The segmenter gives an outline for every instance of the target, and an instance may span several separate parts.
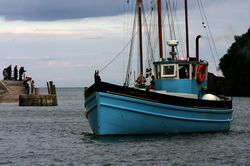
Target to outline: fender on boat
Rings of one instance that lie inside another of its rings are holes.
[[[206,95],[202,96],[202,100],[207,100],[214,101],[218,101],[222,100],[218,97],[212,94],[204,94]]]

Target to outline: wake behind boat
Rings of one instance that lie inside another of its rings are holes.
[[[158,20],[159,48],[160,60],[152,63],[152,73],[150,73],[151,81],[149,85],[144,84],[146,81],[144,77],[142,47],[141,11],[143,6],[142,0],[137,0],[137,6],[138,14],[140,50],[140,69],[139,76],[134,86],[130,86],[128,79],[126,79],[124,86],[115,85],[110,83],[102,82],[97,72],[95,75],[95,83],[85,91],[85,104],[86,110],[85,114],[89,121],[91,128],[96,135],[111,135],[134,134],[150,134],[173,133],[204,132],[211,132],[228,131],[231,125],[233,109],[232,108],[232,101],[224,97],[221,97],[206,93],[207,88],[208,62],[200,60],[198,52],[194,58],[189,57],[188,42],[187,43],[187,59],[180,59],[176,58],[178,42],[177,40],[169,40],[167,45],[171,47],[170,57],[164,59],[163,54],[161,15],[161,0],[157,0],[158,10]],[[187,1],[185,0],[185,7],[187,11]],[[199,35],[197,38],[197,46],[198,44]],[[126,76],[129,77],[129,71]]]

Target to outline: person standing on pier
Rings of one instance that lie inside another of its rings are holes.
[[[24,69],[24,67],[21,67],[19,70],[19,81],[22,81],[23,76],[24,72],[26,72]]]
[[[4,80],[7,80],[8,78],[7,68],[4,68],[3,73]]]
[[[29,94],[30,92],[30,88],[29,81],[31,81],[27,78],[25,78],[25,81],[24,79],[23,84],[25,88],[26,94]]]
[[[34,90],[35,86],[34,81],[33,79],[31,82],[31,94],[34,94]]]
[[[14,70],[14,80],[17,80],[18,76],[18,72],[17,65],[15,65]]]
[[[12,70],[12,65],[9,65],[7,68],[8,81],[9,80],[11,80]]]

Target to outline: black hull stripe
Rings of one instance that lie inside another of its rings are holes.
[[[103,82],[99,82],[94,84],[85,91],[85,99],[95,92],[101,92],[131,97],[139,99],[167,104],[171,105],[187,107],[206,109],[232,109],[232,101],[230,100],[218,101],[211,101],[205,100],[193,99],[181,97],[174,96],[147,91],[121,86]]]

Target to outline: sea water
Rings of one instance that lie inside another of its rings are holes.
[[[112,165],[195,165],[250,165],[250,98],[233,98],[234,110],[234,118],[230,132],[218,133],[203,133],[164,135],[117,136],[98,137],[93,135],[89,126],[88,122],[83,113],[84,109],[83,88],[63,88],[57,89],[59,106],[55,107],[20,107],[15,104],[0,104],[0,165],[70,165]]]

